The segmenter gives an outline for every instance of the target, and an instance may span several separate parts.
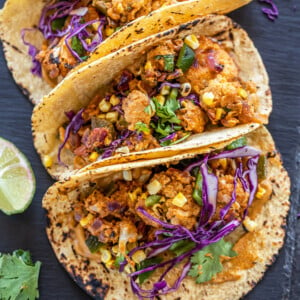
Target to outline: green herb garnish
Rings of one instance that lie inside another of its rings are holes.
[[[168,72],[170,72],[174,71],[174,64],[175,66],[174,59],[174,55],[168,54],[170,55],[159,55],[155,56],[155,59],[164,59],[164,70]]]
[[[195,201],[201,206],[203,205],[202,196],[202,195],[203,177],[201,172],[199,168],[198,171],[196,178],[195,185],[192,196]]]
[[[137,132],[150,133],[150,129],[149,128],[145,123],[141,122],[137,122],[135,125],[135,129]]]
[[[215,275],[223,270],[223,266],[220,260],[221,256],[229,257],[233,257],[238,254],[232,250],[232,244],[221,239],[217,242],[210,245],[197,252],[191,257],[192,267],[188,274],[189,275],[196,278],[196,283],[202,283],[211,280]]]
[[[15,250],[12,255],[8,254],[0,254],[0,299],[20,299],[33,300],[39,297],[38,284],[38,280],[41,264],[40,262],[33,263],[29,252],[22,250]]]

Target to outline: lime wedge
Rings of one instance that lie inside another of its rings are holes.
[[[28,160],[27,159],[14,144],[4,139],[0,138],[0,210],[9,215],[23,212],[30,204],[34,195],[36,186],[34,174]]]

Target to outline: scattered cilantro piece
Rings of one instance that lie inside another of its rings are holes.
[[[75,51],[76,51],[78,55],[82,57],[84,54],[84,50],[83,46],[78,37],[74,36],[73,36],[71,40],[71,48]]]
[[[162,263],[162,258],[158,257],[154,257],[154,258],[147,259],[143,261],[139,264],[137,266],[137,270],[141,270],[146,268],[160,263],[161,261]],[[152,275],[154,271],[150,271],[143,273],[139,275],[138,274],[139,283],[141,284],[151,276],[151,273]]]
[[[115,266],[119,268],[121,263],[125,260],[125,257],[121,254],[117,256],[115,261],[114,264]]]
[[[150,133],[150,130],[146,124],[142,122],[137,122],[135,125],[135,130],[139,131],[137,132]]]
[[[174,71],[174,64],[175,66],[174,59],[174,55],[169,54],[167,55],[159,55],[155,56],[155,59],[164,59],[164,70],[168,72],[170,72]]]
[[[150,115],[152,115],[153,112],[155,112],[155,105],[153,101],[151,100],[150,99],[150,104],[144,109],[144,113],[145,112]]]
[[[39,298],[38,283],[38,278],[41,265],[39,261],[34,264],[31,259],[30,253],[28,251],[18,250],[12,253],[12,255],[8,254],[0,254],[0,299],[19,300],[33,300]]]
[[[196,283],[202,283],[211,280],[213,276],[222,271],[223,267],[220,261],[220,256],[233,257],[238,254],[232,250],[232,244],[221,239],[217,242],[210,245],[197,252],[191,257],[192,267],[188,274],[189,275],[196,278]]]

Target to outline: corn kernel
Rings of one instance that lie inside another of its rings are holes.
[[[266,190],[259,185],[258,188],[257,192],[256,193],[256,198],[261,199],[262,199],[266,192]]]
[[[196,50],[199,46],[200,45],[198,40],[196,36],[193,33],[192,35],[188,35],[184,40],[185,44],[186,44],[191,48],[194,50]]]
[[[92,152],[89,156],[89,161],[94,162],[98,159],[99,155],[97,152]]]
[[[106,249],[100,249],[101,254],[101,258],[102,262],[107,263],[111,260],[112,257],[110,251],[109,251]]]
[[[111,27],[107,26],[105,29],[105,35],[108,36],[112,35],[115,31],[115,29]]]
[[[212,106],[213,106],[214,102],[214,98],[215,98],[213,93],[211,92],[205,92],[202,96],[202,100],[205,105],[209,107]]]
[[[111,109],[111,103],[106,101],[104,98],[99,104],[99,108],[101,111],[106,113],[107,112]]]
[[[163,95],[159,95],[155,97],[160,105],[164,105],[165,101],[165,97]]]
[[[115,265],[115,260],[112,259],[107,262],[105,264],[107,268],[113,268]]]
[[[88,38],[88,39],[85,40],[88,45],[90,45],[92,41],[92,40]]]
[[[106,114],[100,114],[96,116],[98,117],[96,118],[101,119],[105,119],[106,118]]]
[[[217,108],[216,111],[215,120],[217,120],[217,121],[221,119],[223,114],[225,114],[225,112],[223,108]]]
[[[91,24],[94,30],[97,31],[99,27],[100,23],[101,22],[96,22]]]
[[[114,112],[108,112],[106,115],[106,120],[111,121],[109,122],[113,123],[117,122],[119,114],[117,111],[112,111]]]
[[[112,247],[112,251],[114,254],[118,254],[119,252],[119,247],[120,246],[116,245]]]
[[[143,250],[139,250],[137,251],[132,255],[132,259],[135,263],[139,264],[141,262],[146,259],[146,256],[144,251]]]
[[[249,232],[253,232],[256,228],[257,227],[257,223],[253,221],[247,216],[246,216],[245,220],[244,218],[243,224],[245,227]]]
[[[170,86],[166,85],[165,85],[161,88],[160,93],[162,95],[168,95],[170,92]]]
[[[110,137],[108,136],[106,136],[104,140],[104,144],[105,146],[109,146],[112,141]]]
[[[152,65],[150,61],[146,61],[148,62],[145,64],[145,71],[149,71],[153,69]]]
[[[114,106],[119,104],[120,103],[120,99],[115,95],[112,95],[110,98],[110,103]]]
[[[43,158],[43,163],[46,168],[50,168],[52,166],[53,162],[53,160],[51,156],[47,155]]]
[[[187,200],[185,196],[180,192],[173,198],[172,202],[173,204],[179,207],[183,207],[187,202]]]
[[[242,88],[241,87],[238,91],[239,96],[244,99],[246,99],[248,96],[248,94],[246,90]]]
[[[91,214],[88,214],[88,215],[80,220],[80,225],[83,227],[85,227],[91,223],[94,218],[95,217]]]

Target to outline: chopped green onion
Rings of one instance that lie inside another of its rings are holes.
[[[85,242],[91,253],[94,253],[98,251],[103,244],[100,242],[99,241],[97,237],[96,236],[90,235],[86,240]]]
[[[194,61],[195,55],[194,51],[189,47],[185,44],[184,44],[179,53],[178,59],[176,65],[179,68],[184,72],[186,72],[192,65]]]
[[[182,240],[173,244],[169,249],[175,253],[177,257],[188,251],[194,248],[196,244],[192,241],[188,240]]]
[[[192,196],[195,201],[201,206],[203,205],[202,196],[203,177],[199,169],[196,177],[195,188],[194,188]]]
[[[236,140],[229,144],[226,148],[228,150],[232,150],[237,148],[242,147],[247,145],[247,141],[246,136],[245,138],[244,136]]]
[[[150,207],[157,203],[158,203],[161,198],[161,196],[159,195],[151,195],[147,197],[145,201],[145,205],[148,207]]]
[[[75,51],[76,51],[79,56],[83,56],[84,54],[84,50],[83,46],[80,41],[78,37],[74,36],[73,36],[71,40],[71,48]]]
[[[267,160],[265,155],[261,155],[259,158],[257,166],[257,172],[258,180],[261,180],[266,179],[267,175]]]

